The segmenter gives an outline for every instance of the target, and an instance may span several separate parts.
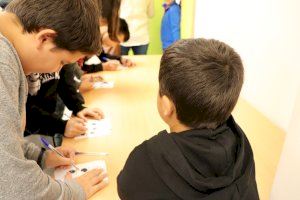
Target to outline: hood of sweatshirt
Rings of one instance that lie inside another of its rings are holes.
[[[248,187],[251,182],[251,178],[255,177],[255,173],[253,155],[250,145],[245,135],[239,126],[235,122],[231,116],[224,124],[213,130],[209,129],[195,129],[186,131],[179,133],[172,133],[170,134],[165,131],[160,132],[155,139],[147,141],[147,150],[153,167],[158,173],[163,182],[169,187],[172,192],[182,199],[218,199],[225,195],[231,194],[232,199],[238,198],[247,192]]]

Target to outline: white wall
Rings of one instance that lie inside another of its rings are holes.
[[[240,54],[244,63],[246,74],[246,78],[243,90],[241,95],[245,98],[274,122],[288,132],[289,125],[296,99],[297,89],[300,84],[300,43],[300,1],[298,0],[227,0],[196,0],[195,33],[195,37],[215,38],[224,41],[236,49]]]
[[[300,153],[299,149],[300,145],[300,133],[299,135],[300,127],[300,88],[299,90],[298,99],[295,107],[292,121],[285,142],[284,146],[279,165],[278,166],[277,173],[275,178],[271,195],[271,200],[285,200],[283,199],[291,200],[300,199],[300,188],[299,190],[300,176],[299,170],[300,168]]]

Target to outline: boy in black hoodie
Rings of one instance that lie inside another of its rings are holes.
[[[251,200],[259,199],[255,177],[255,168],[252,150],[250,144],[242,130],[235,122],[231,113],[237,102],[242,87],[244,72],[242,62],[239,55],[230,47],[224,43],[216,40],[195,39],[182,40],[167,48],[161,60],[161,65],[159,75],[159,92],[157,104],[160,116],[170,126],[170,134],[165,130],[135,148],[131,153],[123,169],[118,176],[118,192],[121,200],[168,200],[175,200],[179,199],[190,200],[200,199],[207,200],[236,200],[240,199]]]

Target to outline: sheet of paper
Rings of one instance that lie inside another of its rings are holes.
[[[114,82],[112,81],[97,81],[99,82],[95,82],[93,86],[94,89],[105,88],[113,88],[114,86]]]
[[[111,123],[110,119],[106,118],[99,120],[88,120],[86,124],[87,130],[86,134],[75,137],[75,139],[91,138],[104,136],[110,134],[112,129]]]
[[[73,166],[68,169],[56,169],[54,172],[54,176],[56,180],[59,180],[64,181],[65,177],[67,172],[70,172],[72,176],[72,178],[75,178],[82,175],[86,172],[91,170],[94,169],[100,168],[101,169],[105,172],[107,172],[106,164],[104,160],[97,160],[95,161],[89,162],[76,165],[80,170],[76,170]]]

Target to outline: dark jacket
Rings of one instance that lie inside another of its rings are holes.
[[[199,199],[204,200],[237,200],[241,199],[250,200],[255,200],[259,199],[255,177],[255,168],[252,150],[250,145],[244,133],[231,117],[225,124],[214,130],[204,129],[197,129],[176,133],[169,134],[164,130],[157,135],[138,146],[132,151],[123,169],[120,173],[117,179],[119,196],[123,200],[193,200]]]
[[[85,59],[81,68],[84,72],[89,73],[93,73],[101,71],[103,71],[103,68],[102,63],[104,63],[108,61],[109,60],[117,60],[121,62],[122,57],[120,56],[108,54],[103,51],[105,50],[102,50],[101,54],[98,56],[96,56],[100,59],[101,63],[97,64],[92,64],[90,65],[86,64],[87,58]]]
[[[40,87],[36,94],[28,94],[28,99],[26,105],[26,119],[27,117],[25,132],[25,136],[33,134],[40,134],[53,136],[56,133],[64,134],[64,132],[67,121],[62,120],[63,110],[64,112],[64,106],[66,105],[68,109],[72,111],[75,115],[84,108],[84,99],[78,90],[80,83],[81,71],[77,64],[71,64],[63,67],[59,74],[59,80],[54,73],[43,74],[39,74],[38,80],[40,83]]]

